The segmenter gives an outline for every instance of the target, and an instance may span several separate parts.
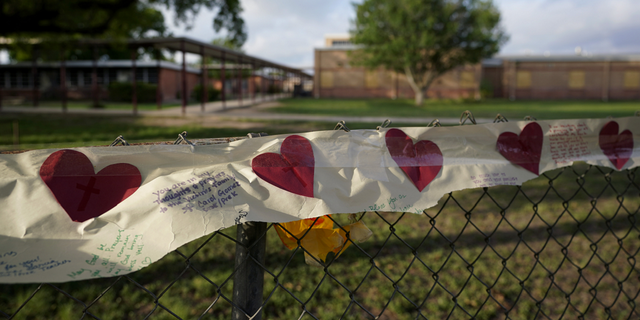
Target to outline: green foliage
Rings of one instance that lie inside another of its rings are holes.
[[[131,102],[133,97],[133,87],[132,83],[126,82],[111,82],[108,87],[109,95],[109,100],[114,101]],[[136,90],[137,102],[156,102],[156,95],[157,85],[140,82],[136,82]]]
[[[221,79],[222,77],[222,73],[221,69],[208,69],[208,77],[211,79]],[[236,69],[225,69],[225,79],[237,79],[238,77],[238,70]],[[240,73],[241,77],[244,79],[246,79],[252,76],[252,70],[247,69],[243,69]]]
[[[208,85],[207,90],[208,88],[207,94],[208,102],[214,101],[218,100],[218,96],[220,95],[220,91]],[[194,87],[194,88],[192,92],[192,99],[193,99],[199,102],[202,102],[202,94],[203,90],[202,86],[199,84]]]
[[[490,0],[366,0],[356,7],[355,29],[351,30],[353,43],[361,45],[362,49],[351,52],[354,64],[373,69],[382,66],[390,70],[405,73],[409,82],[416,93],[416,103],[421,104],[422,96],[434,79],[444,73],[464,64],[480,62],[482,58],[489,57],[498,52],[500,45],[506,41],[507,37],[499,26],[500,14]]]
[[[485,80],[482,80],[480,84],[480,94],[482,99],[484,99],[493,98],[494,90],[493,84],[489,81]]]
[[[228,37],[222,37],[214,38],[211,42],[211,44],[218,46],[220,46],[226,48],[243,53],[245,52],[242,48],[242,44],[237,42],[233,39],[227,36]]]
[[[39,59],[46,61],[60,60],[63,48],[67,59],[92,59],[95,53],[98,57],[107,57],[113,59],[129,59],[131,54],[128,48],[118,41],[131,38],[137,39],[158,36],[169,36],[164,17],[160,9],[174,12],[174,23],[185,24],[188,29],[192,27],[195,15],[205,8],[218,10],[213,22],[213,28],[217,33],[223,29],[227,31],[229,41],[237,46],[242,46],[247,37],[244,21],[240,16],[242,10],[239,0],[68,0],[64,1],[50,0],[31,1],[13,0],[5,0],[0,7],[0,36],[11,39],[11,43],[8,47],[11,59],[19,61],[30,60],[39,51]],[[58,43],[62,40],[66,42],[87,37],[114,40],[114,46],[104,49],[96,54],[91,47],[68,45],[64,48]],[[159,58],[160,51],[149,48],[145,52]],[[33,43],[40,43],[39,49],[34,50]]]

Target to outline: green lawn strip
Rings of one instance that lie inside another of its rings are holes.
[[[131,102],[121,102],[101,101],[101,109],[133,110],[133,106]],[[72,109],[93,109],[93,101],[67,101],[67,108]],[[39,101],[39,107],[62,108],[62,101],[46,101]],[[157,110],[157,103],[138,103],[137,106],[138,110]],[[180,103],[168,103],[166,104],[162,104],[162,109],[180,106]],[[27,108],[34,108],[32,104],[28,103],[25,103],[17,106]]]
[[[119,135],[123,135],[131,143],[137,142],[174,141],[180,132],[187,130],[191,139],[245,136],[251,130],[228,128],[207,128],[197,125],[190,125],[169,127],[161,126],[149,126],[140,124],[139,118],[131,116],[77,115],[68,114],[64,115],[14,114],[0,118],[0,145],[5,149],[11,149],[13,142],[13,130],[14,122],[18,122],[19,134],[19,141],[22,149],[55,148],[81,146],[102,145],[109,144]],[[275,126],[268,130],[272,134],[291,132],[285,128],[279,128]]]
[[[579,163],[572,168],[552,171],[519,187],[506,186],[458,191],[444,197],[424,214],[405,213],[366,213],[362,219],[373,232],[372,238],[348,249],[324,269],[307,265],[301,250],[288,250],[281,242],[273,228],[268,231],[264,299],[271,297],[263,310],[266,319],[297,319],[302,311],[299,299],[316,318],[324,319],[364,319],[372,318],[357,303],[376,316],[384,310],[383,319],[416,319],[416,304],[427,318],[446,319],[457,304],[479,319],[503,318],[501,306],[511,309],[509,316],[514,319],[528,319],[537,312],[536,301],[546,297],[540,308],[552,319],[558,319],[567,305],[565,294],[560,289],[571,292],[571,303],[590,319],[607,318],[602,305],[594,302],[585,280],[596,286],[598,300],[612,304],[620,289],[614,276],[624,280],[623,289],[634,298],[637,294],[639,278],[612,233],[618,235],[625,250],[635,256],[640,244],[637,219],[629,219],[629,213],[623,210],[615,214],[619,204],[612,186],[617,190],[625,190],[624,207],[639,208],[638,188],[640,175],[635,175],[631,186],[626,172],[604,171]],[[131,275],[132,279],[157,296],[164,292],[158,302],[183,318],[197,318],[217,299],[207,314],[211,319],[229,319],[232,305],[218,294],[232,298],[235,243],[221,234],[234,238],[237,231],[233,227],[193,241],[148,267]],[[121,279],[88,311],[101,318],[142,318],[155,308],[154,297],[126,279]],[[19,314],[19,318],[77,318],[84,307],[46,285]],[[56,284],[59,288],[87,303],[99,296],[116,278]],[[37,286],[33,285],[3,285],[0,305],[11,314]],[[612,313],[628,319],[630,310],[626,298],[617,300],[611,309]],[[170,314],[158,307],[151,318],[172,319]],[[332,216],[339,224],[349,223],[346,215],[337,214]],[[577,318],[575,310],[570,306],[564,317]],[[589,194],[599,194],[595,211]],[[191,256],[211,235],[211,239],[196,255]],[[190,257],[190,268],[185,271],[184,256]],[[469,318],[457,309],[455,319]],[[592,242],[596,242],[598,256],[594,256]],[[578,189],[566,208],[564,202]],[[550,188],[548,176],[558,189]],[[564,245],[568,249],[566,258],[562,252]],[[550,271],[553,275],[555,285],[551,284]]]
[[[247,121],[264,124],[262,128],[250,129],[218,128],[206,128],[196,124],[170,127],[142,125],[139,117],[129,116],[93,115],[9,114],[0,119],[0,150],[14,150],[13,141],[13,132],[14,122],[18,123],[20,149],[27,150],[49,148],[63,148],[108,145],[119,135],[123,135],[126,140],[131,143],[137,143],[175,140],[178,133],[187,130],[189,139],[198,139],[245,136],[249,132],[265,132],[271,135],[326,130],[333,130],[336,124],[332,122],[315,122],[280,120],[273,121],[255,120]],[[380,123],[354,123],[347,124],[350,129],[375,129]],[[394,124],[394,126],[413,126],[409,124]]]
[[[413,100],[405,99],[392,100],[387,99],[281,99],[282,106],[268,109],[270,112],[300,114],[347,116],[373,116],[434,118],[439,117],[458,118],[466,110],[470,110],[476,118],[493,118],[499,113],[511,120],[520,120],[527,116],[532,116],[541,119],[602,118],[609,116],[618,117],[633,116],[636,111],[640,110],[640,101],[612,101],[608,102],[596,101],[525,101],[493,100],[471,101],[445,100],[427,100],[421,108],[414,105]]]

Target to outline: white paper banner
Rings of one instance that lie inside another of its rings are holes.
[[[498,185],[520,185],[546,171],[570,165],[576,160],[620,170],[636,167],[640,160],[640,117],[614,119],[517,122],[451,127],[309,132],[296,135],[282,135],[243,140],[221,145],[194,146],[182,145],[154,145],[43,150],[0,156],[0,283],[36,282],[61,282],[126,274],[143,268],[191,240],[245,221],[284,222],[336,213],[354,213],[368,211],[420,212],[435,205],[444,194],[457,190]]]

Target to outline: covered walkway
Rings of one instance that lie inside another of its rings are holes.
[[[131,65],[132,103],[132,114],[138,114],[138,92],[136,88],[136,64],[139,48],[148,48],[163,49],[181,53],[182,57],[180,84],[181,114],[184,115],[194,108],[187,108],[189,93],[187,89],[187,74],[186,54],[195,54],[201,56],[201,61],[206,61],[208,57],[218,62],[221,87],[221,95],[219,104],[223,110],[235,103],[242,106],[244,97],[254,103],[265,99],[265,90],[249,92],[243,92],[243,70],[250,70],[250,81],[263,83],[253,83],[252,88],[268,86],[265,82],[272,81],[271,85],[278,84],[280,92],[284,91],[284,83],[300,85],[305,81],[310,81],[313,77],[298,69],[271,62],[257,57],[184,37],[178,38],[161,38],[120,41],[113,41],[98,39],[80,39],[57,44],[66,50],[79,46],[92,48],[95,53],[99,47],[120,46],[125,45],[131,50]],[[34,53],[28,82],[34,107],[38,107],[39,94],[38,59],[38,48],[42,43],[36,43],[31,44]],[[63,59],[59,64],[61,107],[61,112],[68,112],[72,109],[67,108],[68,93],[66,65]],[[97,54],[92,61],[91,84],[92,97],[95,105],[99,105],[99,89],[97,70]],[[226,90],[225,86],[228,80],[238,81],[237,90],[234,94],[239,99],[232,103],[227,101]],[[6,68],[0,65],[0,78],[4,84],[0,89],[0,109],[2,108],[3,90],[11,87],[11,82],[7,80]],[[202,87],[206,87],[209,82],[207,64],[201,62],[199,82]],[[208,90],[201,90],[200,112],[205,112],[208,104]],[[158,109],[161,109],[162,87],[158,76],[156,98]],[[231,63],[233,70],[227,69]],[[102,110],[107,113],[113,110]]]

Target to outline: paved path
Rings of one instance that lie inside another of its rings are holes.
[[[261,106],[276,101],[278,97],[268,97],[263,104],[261,97],[256,97],[254,105],[250,100],[243,100],[241,105],[239,100],[231,100],[226,102],[224,107],[221,101],[206,103],[203,112],[201,104],[186,106],[184,117],[208,117],[223,118],[233,120],[244,120],[248,119],[259,120],[280,120],[326,122],[336,122],[340,121],[353,122],[381,123],[389,118],[393,123],[412,124],[420,126],[425,126],[435,118],[417,117],[389,117],[367,116],[338,116],[295,114],[266,113]],[[132,115],[132,110],[120,109],[85,109],[69,108],[66,113],[77,114]],[[7,107],[1,108],[0,113],[10,112],[25,113],[62,113],[62,108],[42,107],[35,108],[29,107]],[[181,107],[174,107],[161,110],[140,110],[137,114],[145,116],[161,116],[179,117],[183,115]],[[438,118],[441,124],[447,124],[452,125],[459,124],[459,118]],[[491,123],[493,119],[476,118],[477,123]]]

